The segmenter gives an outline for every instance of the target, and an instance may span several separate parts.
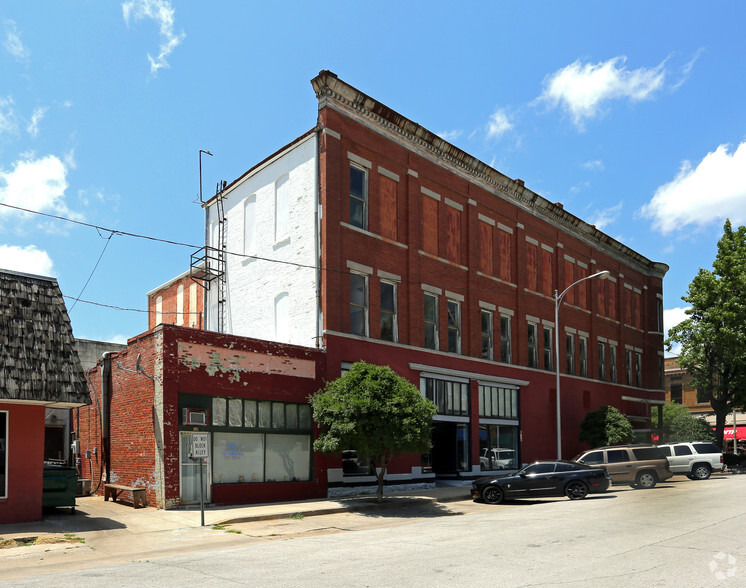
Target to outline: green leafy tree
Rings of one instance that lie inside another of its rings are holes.
[[[617,409],[611,406],[603,406],[598,410],[587,413],[580,426],[579,441],[588,443],[591,447],[595,447],[627,443],[634,440],[634,434],[632,426],[626,417]]]
[[[677,403],[663,405],[663,418],[660,430],[662,435],[661,442],[671,443],[684,441],[715,440],[715,436],[710,425],[702,418],[694,417],[686,407]],[[654,428],[658,428],[658,410],[652,413],[652,424]]]
[[[712,271],[701,269],[690,284],[687,294],[681,298],[692,306],[686,312],[688,318],[669,330],[667,345],[669,349],[674,342],[682,344],[678,362],[692,377],[692,385],[705,393],[716,417],[716,441],[722,446],[726,415],[734,409],[743,407],[746,402],[746,228],[742,226],[734,231],[728,219],[724,226],[724,233],[718,243],[717,252]]]
[[[314,417],[321,431],[319,438],[314,442],[314,449],[324,453],[340,453],[344,450],[356,450],[358,455],[368,457],[375,467],[378,484],[376,498],[379,503],[383,500],[384,477],[391,457],[403,453],[422,453],[430,449],[432,418],[437,409],[434,403],[424,398],[419,390],[388,367],[359,362],[354,364],[349,371],[339,378],[326,384],[325,388],[311,397]]]

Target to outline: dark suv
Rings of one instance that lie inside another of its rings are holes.
[[[601,447],[585,451],[576,456],[573,461],[593,466],[603,466],[610,476],[613,484],[629,484],[632,488],[652,489],[659,481],[663,481],[673,476],[668,461],[662,451],[657,446],[646,444],[630,444],[617,446]]]

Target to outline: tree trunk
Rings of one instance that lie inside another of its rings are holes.
[[[376,494],[376,501],[379,503],[383,502],[383,494],[385,473],[386,473],[388,464],[390,459],[390,455],[386,455],[379,460],[374,460],[374,465],[378,465],[375,463],[380,461],[380,471],[376,467],[378,487]]]

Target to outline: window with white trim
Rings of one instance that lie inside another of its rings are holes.
[[[441,379],[437,379],[423,376],[421,379],[421,390],[426,398],[432,401],[437,407],[437,415],[462,416],[468,416],[469,412],[469,385],[464,382],[453,381]]]
[[[493,358],[493,315],[492,311],[481,309],[481,358],[492,360]]]
[[[367,230],[368,226],[368,171],[364,168],[351,163],[350,168],[350,225]]]
[[[642,386],[642,353],[636,351],[635,356],[635,384],[638,388]]]
[[[397,328],[397,288],[395,283],[380,281],[380,318],[381,322],[380,329],[380,337],[384,340],[396,342],[398,337]]]
[[[527,341],[528,350],[527,366],[533,368],[538,368],[538,352],[537,329],[537,325],[534,323],[527,323]]]
[[[633,351],[630,349],[625,349],[625,363],[627,383],[629,385],[634,385],[633,372],[633,362],[632,355]]]
[[[511,325],[511,317],[508,315],[500,315],[500,331],[501,353],[501,357],[500,361],[504,363],[512,363],[512,348]]]
[[[350,275],[350,333],[363,336],[368,336],[368,276],[363,274],[352,272]]]
[[[575,375],[575,335],[572,333],[566,333],[566,373],[570,375]]]
[[[162,314],[163,300],[161,296],[156,297],[155,310],[155,321],[156,325],[161,324],[163,319]]]
[[[606,344],[600,340],[598,343],[598,374],[599,380],[604,381],[606,380]]]
[[[618,381],[617,366],[617,349],[616,345],[610,344],[609,347],[609,377],[610,381],[615,383]]]
[[[579,375],[582,377],[588,377],[588,368],[587,345],[587,339],[584,337],[579,337],[579,351],[580,371]]]
[[[437,350],[439,346],[438,343],[438,298],[435,294],[424,293],[424,322],[425,348]]]
[[[448,300],[447,304],[448,320],[448,351],[454,353],[461,353],[461,321],[460,304],[458,301]]]
[[[553,328],[545,326],[543,329],[543,341],[544,345],[543,347],[544,369],[548,371],[554,371],[553,362]]]

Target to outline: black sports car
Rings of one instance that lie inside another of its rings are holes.
[[[471,494],[474,501],[481,500],[490,504],[498,504],[508,499],[557,496],[567,495],[572,500],[583,499],[590,493],[601,493],[609,488],[611,481],[605,469],[567,461],[540,461],[527,466],[515,473],[490,476],[477,479],[472,484]]]

